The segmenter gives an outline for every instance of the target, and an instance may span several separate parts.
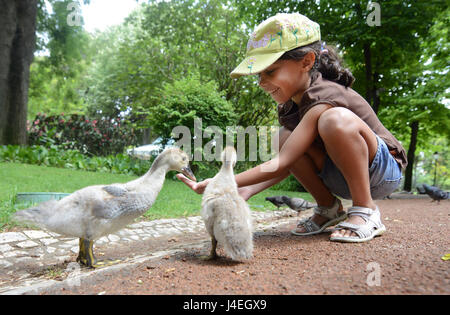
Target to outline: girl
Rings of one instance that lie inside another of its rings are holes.
[[[236,181],[240,189],[240,193],[246,200],[252,196],[293,174],[314,198],[318,205],[314,210],[314,215],[308,219],[300,221],[292,233],[296,235],[309,235],[321,233],[328,227],[337,224],[329,240],[345,242],[363,242],[383,233],[385,228],[381,221],[380,212],[373,200],[382,198],[393,192],[400,185],[401,171],[407,164],[405,149],[381,123],[367,102],[350,87],[354,80],[349,70],[342,68],[335,52],[320,40],[320,26],[299,13],[289,14],[278,14],[261,23],[252,34],[247,46],[246,59],[230,74],[234,78],[244,75],[255,74],[259,75],[259,86],[277,102],[279,121],[282,126],[279,135],[279,154],[273,159],[236,176]],[[202,193],[210,180],[196,183],[179,174],[180,179],[198,193]],[[335,196],[352,200],[353,206],[345,213],[340,200]]]

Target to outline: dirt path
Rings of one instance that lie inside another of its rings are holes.
[[[115,271],[105,272],[82,281],[79,286],[45,290],[42,294],[229,294],[388,294],[450,294],[450,262],[440,259],[445,254],[450,253],[449,230],[448,225],[450,217],[450,202],[430,203],[429,199],[408,200],[386,200],[378,201],[387,230],[386,234],[368,243],[360,244],[335,243],[328,241],[329,234],[306,237],[297,237],[290,235],[289,231],[295,221],[255,235],[255,248],[254,257],[250,262],[236,263],[223,257],[215,261],[206,262],[199,259],[199,255],[207,255],[210,246],[206,241],[195,247],[188,247],[178,254],[142,263]]]

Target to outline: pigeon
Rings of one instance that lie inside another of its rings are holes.
[[[418,185],[416,188],[419,194],[426,194],[426,192],[424,188],[423,189],[423,185]]]
[[[441,199],[442,200],[449,199],[449,192],[442,191],[442,190],[437,187],[428,185],[427,184],[423,184],[423,187],[426,193],[427,194],[433,199],[432,202],[435,201],[439,202],[437,203],[439,204]]]
[[[317,205],[300,198],[291,198],[286,196],[282,196],[282,199],[285,204],[290,208],[298,212],[306,210],[317,206]]]
[[[271,202],[273,204],[279,209],[279,207],[284,205],[284,203],[283,198],[287,196],[274,196],[272,197],[266,197],[265,200]]]

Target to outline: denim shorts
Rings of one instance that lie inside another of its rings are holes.
[[[378,146],[376,154],[369,168],[370,182],[370,188],[372,199],[381,199],[392,193],[400,184],[402,177],[401,168],[397,162],[390,153],[384,141],[378,136],[377,137]],[[332,161],[327,154],[322,171],[319,174],[319,176],[327,187],[333,194],[345,199],[352,199],[348,186],[342,174]]]

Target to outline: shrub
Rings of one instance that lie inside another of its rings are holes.
[[[38,114],[29,128],[29,145],[42,145],[46,146],[53,145],[60,145],[65,149],[75,149],[85,154],[100,156],[104,156],[112,154],[122,153],[127,146],[137,144],[137,137],[133,128],[129,128],[124,122],[118,118],[114,119],[102,118],[104,119],[90,120],[87,116],[74,114],[69,116],[62,115],[48,116],[44,114]]]
[[[208,126],[217,126],[225,131],[226,126],[230,126],[235,125],[237,117],[233,110],[232,104],[225,99],[224,92],[219,92],[218,84],[214,81],[202,82],[197,75],[191,75],[190,77],[184,78],[169,84],[165,84],[157,97],[157,105],[151,108],[149,114],[150,124],[156,134],[166,138],[170,138],[173,128],[177,126],[187,126],[190,130],[192,135],[194,135],[194,118],[202,118],[202,132]]]

